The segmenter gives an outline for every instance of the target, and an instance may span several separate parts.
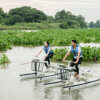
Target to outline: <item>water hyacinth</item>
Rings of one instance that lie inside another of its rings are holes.
[[[9,58],[4,54],[0,57],[0,64],[9,64],[10,62]]]
[[[98,47],[93,47],[87,46],[89,47],[82,47],[83,61],[100,61],[100,48]],[[62,49],[55,49],[54,51],[55,53],[53,54],[55,54],[52,60],[55,61],[62,61],[62,59],[63,59],[65,55],[68,50],[69,49],[64,48]],[[73,56],[73,54],[71,53],[67,60],[71,60]]]
[[[52,46],[65,46],[70,45],[72,39],[75,39],[79,41],[77,42],[84,43],[91,43],[89,42],[96,43],[100,43],[100,29],[67,29],[69,30],[61,29],[48,29],[46,30],[39,30],[35,32],[31,31],[33,32],[27,32],[19,30],[10,30],[0,31],[0,51],[10,49],[12,45],[16,46],[15,45],[21,46],[25,45],[23,46],[36,46],[43,45],[45,41],[49,41]]]

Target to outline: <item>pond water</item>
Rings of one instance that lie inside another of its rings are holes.
[[[39,30],[20,30],[23,32],[37,32]]]
[[[56,87],[58,88],[46,88],[43,84],[43,82],[36,82],[38,81],[34,79],[30,79],[22,81],[20,77],[18,76],[22,73],[26,73],[31,72],[30,65],[30,64],[23,65],[19,65],[26,62],[30,62],[33,59],[35,54],[39,51],[41,47],[14,47],[13,49],[9,50],[6,52],[5,53],[9,58],[11,62],[8,66],[6,66],[1,69],[0,70],[0,100],[100,100],[100,85],[98,85],[91,87],[78,90],[71,91],[70,93],[66,91],[65,92],[62,88]],[[93,72],[99,77],[100,71],[100,63],[91,63],[86,66],[87,64],[81,66],[82,69],[92,69],[94,72],[96,69],[97,73]],[[43,59],[43,53],[38,57],[41,59]]]
[[[96,47],[100,47],[100,43],[80,43],[81,46],[86,47],[84,46]]]

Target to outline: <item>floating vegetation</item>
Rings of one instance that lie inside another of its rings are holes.
[[[100,48],[98,47],[93,47],[87,46],[89,47],[82,47],[83,61],[95,61],[93,62],[97,61],[100,61]],[[68,50],[67,48],[62,48],[64,49],[55,49],[54,53],[55,51],[53,59],[51,60],[56,61],[62,61],[63,57],[64,57]],[[68,60],[71,60],[73,56],[73,54],[71,54],[68,58]]]
[[[9,64],[10,62],[9,58],[4,54],[0,57],[0,64]]]
[[[79,41],[77,42],[87,43],[91,43],[89,42],[96,43],[100,43],[100,29],[70,29],[66,30],[60,29],[48,29],[46,30],[39,30],[35,32],[29,32],[14,30],[10,30],[0,31],[0,49],[1,51],[6,50],[12,47],[12,45],[25,46],[36,46],[43,45],[45,41],[49,41],[52,46],[65,46],[70,45],[72,39],[75,39]]]

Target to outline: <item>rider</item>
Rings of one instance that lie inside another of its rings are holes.
[[[78,45],[76,40],[72,40],[72,46],[70,46],[69,50],[63,59],[63,62],[65,62],[65,60],[68,56],[70,53],[71,51],[73,53],[73,57],[74,56],[72,61],[70,65],[72,68],[75,64],[75,71],[74,69],[75,73],[75,77],[78,78],[79,78],[79,70],[78,65],[81,64],[82,60],[82,51],[80,46]]]
[[[37,55],[36,54],[36,58],[44,49],[45,55],[46,53],[44,60],[47,61],[48,61],[48,66],[46,62],[45,64],[46,68],[50,67],[50,58],[54,57],[53,56],[53,53],[52,48],[48,41],[46,41],[44,45]]]

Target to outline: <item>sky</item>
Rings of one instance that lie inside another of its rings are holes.
[[[14,8],[24,6],[29,6],[33,8],[36,8],[42,11],[48,15],[50,15],[54,16],[56,13],[56,12],[64,9],[64,10],[72,12],[72,14],[78,15],[82,14],[80,15],[84,16],[87,22],[93,21],[95,22],[96,20],[100,20],[100,0],[0,0],[0,7],[3,8],[4,11],[7,12],[11,9]]]

